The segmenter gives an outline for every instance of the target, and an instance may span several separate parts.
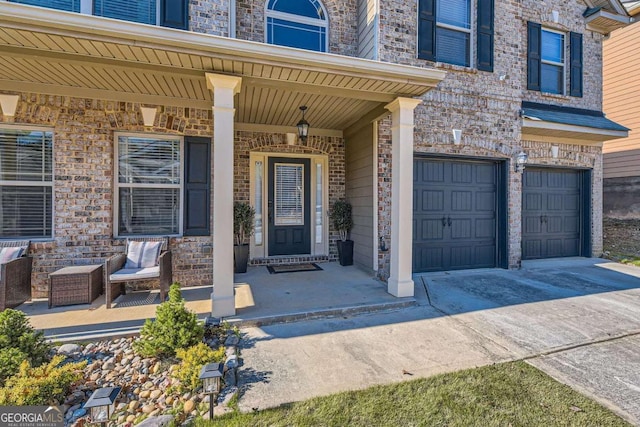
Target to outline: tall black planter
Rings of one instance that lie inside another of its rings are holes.
[[[338,239],[337,243],[339,258],[340,265],[344,266],[348,266],[353,264],[353,248],[354,242],[351,240],[347,240],[343,241]]]
[[[243,245],[234,245],[234,273],[246,273],[247,269],[248,262],[249,256],[249,247],[248,243]]]

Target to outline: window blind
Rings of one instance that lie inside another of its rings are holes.
[[[454,26],[467,29],[471,29],[470,10],[470,0],[448,0],[444,1],[437,1],[437,9],[436,14],[437,22]]]
[[[52,237],[52,132],[11,130],[0,130],[0,238],[30,237],[35,238]]]
[[[180,140],[163,140],[146,138],[124,137],[119,137],[119,183],[173,184],[180,184]]]
[[[123,0],[94,0],[94,15],[123,20],[155,25],[157,21],[157,0],[139,0],[135,1]]]
[[[43,7],[66,11],[75,12],[80,13],[80,0],[8,0],[11,2],[28,5],[38,6]]]
[[[304,211],[303,204],[304,186],[303,181],[304,165],[295,165],[275,164],[275,225],[304,225]]]

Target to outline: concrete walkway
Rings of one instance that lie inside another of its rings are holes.
[[[640,390],[640,354],[632,348],[640,331],[640,268],[588,259],[567,259],[526,263],[519,271],[491,270],[429,274],[415,277],[418,306],[389,313],[243,329],[246,339],[242,354],[247,368],[241,371],[242,396],[239,407],[243,410],[260,409],[344,390],[365,388],[371,385],[405,380],[498,362],[526,358],[552,375],[593,396],[633,423],[640,421],[640,406],[637,401]],[[574,369],[564,369],[571,363]]]

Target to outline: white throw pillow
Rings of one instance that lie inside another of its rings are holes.
[[[130,241],[128,243],[126,264],[124,268],[131,269],[153,267],[158,265],[158,260],[160,253],[162,242],[146,242]]]

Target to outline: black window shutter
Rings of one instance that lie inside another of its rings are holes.
[[[160,4],[161,6],[161,20],[160,24],[161,26],[179,29],[188,30],[188,6],[189,0],[161,0]]]
[[[531,90],[540,91],[541,89],[541,25],[533,22],[528,22],[527,35],[528,33],[527,54],[527,89]]]
[[[184,191],[184,236],[193,236],[210,235],[210,213],[211,169],[211,141],[209,138],[197,137],[185,137],[185,168]]]
[[[479,70],[493,72],[494,52],[494,0],[477,0],[477,7],[477,67]]]
[[[432,61],[436,61],[436,0],[419,0],[418,5],[418,58]]]
[[[582,34],[571,32],[570,37],[570,96],[579,97],[583,97],[583,53]]]

